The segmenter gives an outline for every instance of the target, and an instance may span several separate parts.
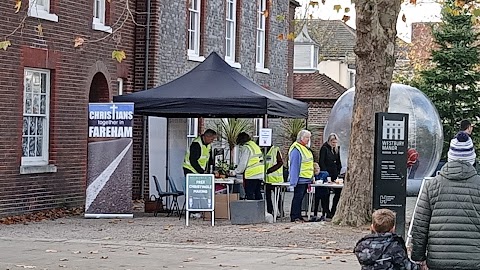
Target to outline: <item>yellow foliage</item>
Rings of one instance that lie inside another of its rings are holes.
[[[82,44],[86,41],[84,39],[80,37],[76,37],[74,40],[74,47],[78,47],[82,45],[84,45]]]
[[[278,35],[277,38],[279,40],[283,40],[284,38],[284,34],[282,33]]]
[[[264,10],[263,13],[263,15],[266,17],[264,18],[268,18],[269,14],[269,11],[268,10]]]
[[[16,9],[15,13],[18,13],[21,8],[22,4],[22,1],[20,0],[16,0],[16,3],[14,7]]]
[[[5,41],[0,42],[0,48],[4,50],[7,50],[8,47],[11,46],[11,42],[9,40],[5,40]]]
[[[288,32],[287,39],[288,40],[293,41],[295,38],[295,33],[291,32],[289,34]]]
[[[37,24],[39,25],[35,26],[35,28],[37,32],[40,37],[43,37],[43,26],[41,24]]]
[[[112,59],[114,59],[121,64],[122,60],[126,59],[126,55],[124,51],[122,50],[116,50],[112,51]]]
[[[334,10],[338,11],[336,12],[338,13],[341,9],[342,8],[341,5],[337,5],[339,4],[335,5],[334,6]]]
[[[313,0],[309,2],[309,5],[313,7],[318,6],[319,3],[317,2],[319,1]]]

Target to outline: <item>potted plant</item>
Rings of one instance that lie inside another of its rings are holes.
[[[220,178],[224,178],[228,176],[229,172],[229,164],[225,161],[218,161],[216,165],[216,170],[218,173],[218,177]]]

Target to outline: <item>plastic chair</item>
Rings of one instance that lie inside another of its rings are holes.
[[[167,197],[172,196],[173,198],[173,202],[170,209],[169,208],[169,212],[167,216],[169,216],[172,211],[172,207],[174,211],[176,206],[177,210],[179,208],[178,203],[176,199],[176,197],[178,197],[177,193],[171,192],[164,192],[161,188],[160,184],[156,176],[152,176],[154,180],[155,185],[158,195],[157,204],[157,208],[155,209],[154,216],[157,216],[158,212],[158,209],[162,202],[164,197]]]
[[[178,190],[176,186],[175,181],[169,176],[167,176],[167,177],[171,191],[171,192],[177,194],[173,196],[174,200],[175,203],[176,201],[177,206],[179,206],[178,203],[178,198],[179,196],[183,196],[185,195],[185,191],[183,190]],[[179,216],[179,218],[180,220],[183,213],[184,213],[186,200],[185,199],[181,211],[180,208],[178,207],[177,212]]]

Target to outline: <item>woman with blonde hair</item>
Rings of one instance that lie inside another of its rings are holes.
[[[338,134],[332,133],[327,137],[327,141],[321,146],[320,153],[319,163],[321,171],[327,171],[332,181],[335,181],[340,173],[342,166],[340,158],[340,146],[338,146]],[[334,195],[332,207],[330,210],[330,213],[327,213],[327,218],[332,218],[335,214],[338,203],[342,189],[338,188],[334,188]]]

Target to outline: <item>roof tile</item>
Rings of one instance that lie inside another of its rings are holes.
[[[302,100],[335,100],[339,98],[347,89],[324,74],[320,74],[318,71],[313,73],[294,73],[294,98]]]

